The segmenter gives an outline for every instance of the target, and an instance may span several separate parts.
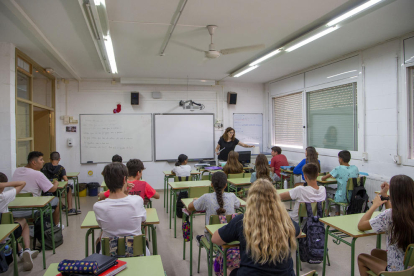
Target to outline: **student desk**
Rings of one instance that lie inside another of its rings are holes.
[[[250,178],[230,178],[232,179],[228,179],[227,182],[235,186],[247,186],[251,185]]]
[[[168,184],[171,188],[170,197],[170,215],[169,226],[171,230],[171,224],[172,216],[174,216],[174,237],[176,237],[176,203],[177,199],[176,192],[182,191],[183,190],[187,190],[192,187],[210,187],[211,185],[211,181],[209,180],[206,180],[202,181],[188,181],[172,182],[168,182]],[[168,192],[168,187],[167,190]]]
[[[89,211],[86,216],[81,225],[81,229],[88,229],[86,233],[85,240],[85,257],[89,256],[89,247],[88,249],[89,241],[89,235],[92,234],[92,239],[91,243],[92,247],[92,253],[95,253],[95,249],[94,244],[95,240],[94,235],[94,229],[100,229],[99,225],[98,225],[94,211]],[[152,239],[153,247],[153,254],[157,256],[157,242],[156,229],[155,225],[159,224],[159,219],[155,208],[147,208],[146,211],[147,217],[146,221],[141,226],[147,226],[152,229],[153,241]]]
[[[45,249],[44,232],[44,224],[43,219],[44,219],[43,215],[48,211],[50,216],[51,222],[51,232],[54,233],[53,213],[52,207],[50,203],[53,200],[54,196],[41,196],[39,197],[18,197],[9,204],[8,208],[11,210],[16,211],[31,210],[35,210],[39,211],[40,215],[41,225],[41,234],[42,238],[41,242],[42,246],[43,262],[43,268],[46,269]],[[55,246],[54,235],[52,235],[52,240],[53,254],[55,254]]]
[[[169,178],[173,178],[175,177],[175,173],[174,175],[171,170],[167,171],[163,171],[164,175],[164,209],[166,206],[166,213],[168,213],[168,180]],[[200,178],[201,172],[196,170],[192,170],[191,173],[193,180],[200,180]]]
[[[14,275],[17,276],[18,274],[18,269],[17,262],[18,264],[16,253],[17,252],[16,248],[17,248],[15,239],[13,231],[19,227],[19,224],[1,224],[0,227],[0,243],[2,243],[8,236],[12,236],[11,237],[10,241],[0,245],[0,250],[4,250],[5,246],[9,244],[11,245],[14,263]]]
[[[77,172],[69,172],[71,173],[67,173],[67,175],[66,175],[68,179],[73,179],[75,199],[75,208],[77,211],[79,207],[80,210],[80,203],[79,188],[78,175],[81,173]],[[76,215],[78,214],[76,211]]]
[[[193,234],[193,226],[192,228],[193,222],[193,215],[191,214],[189,215],[190,219],[190,276],[192,275],[192,264],[193,256],[192,252]],[[190,203],[193,202],[194,198],[183,198],[181,200],[187,210]],[[243,200],[239,198],[238,198],[240,202],[240,207],[244,207],[246,206],[246,202]],[[184,241],[183,252],[183,258],[185,261],[185,243]]]
[[[277,189],[277,194],[279,195],[285,192],[287,192],[293,189],[294,188],[291,188],[287,189]],[[291,202],[294,200],[287,200],[285,201],[281,201],[284,202]],[[292,206],[290,206],[290,209],[292,209]]]
[[[127,268],[121,271],[116,275],[123,276],[133,276],[137,275],[138,270],[140,275],[163,276],[165,275],[160,255],[154,256],[147,256],[124,258],[119,258],[119,260],[127,262]],[[55,276],[59,274],[58,269],[58,263],[52,263],[48,268],[44,276]]]
[[[60,221],[60,225],[63,226],[62,221],[62,207],[61,198],[63,194],[65,194],[65,198],[66,210],[65,209],[66,216],[66,220],[67,226],[69,226],[68,221],[68,209],[67,192],[66,188],[68,183],[67,181],[61,181],[57,183],[59,183],[56,191],[59,198],[59,203]]]
[[[334,178],[329,178],[325,180],[322,180],[322,177],[324,176],[318,176],[317,178],[317,182],[323,185],[324,186],[333,184],[337,184],[337,180]]]
[[[319,218],[319,220],[326,225],[324,254],[323,261],[323,271],[322,276],[325,276],[326,266],[326,259],[328,239],[328,234],[334,238],[333,242],[338,245],[342,242],[343,243],[351,247],[351,276],[355,275],[354,274],[355,258],[355,242],[357,238],[375,235],[377,235],[377,242],[376,247],[379,248],[381,247],[381,232],[379,235],[371,230],[369,231],[359,231],[357,226],[364,213],[359,213],[361,214],[356,214],[340,216]],[[343,239],[348,237],[352,237],[352,241],[351,243]],[[381,212],[374,212],[372,217],[376,217]],[[330,227],[334,228],[335,230],[328,231]]]

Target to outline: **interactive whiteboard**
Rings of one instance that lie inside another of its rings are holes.
[[[155,161],[168,160],[176,160],[180,154],[184,154],[188,156],[189,159],[206,159],[215,158],[214,149],[214,114],[181,114],[168,113],[164,114],[154,114],[155,152]]]
[[[110,163],[113,155],[118,154],[126,161],[133,158],[139,159],[142,161],[152,161],[152,118],[151,114],[104,114],[98,115],[84,114],[80,114],[80,157],[81,163]]]
[[[239,141],[245,144],[254,145],[259,147],[261,152],[264,150],[262,146],[263,142],[262,136],[263,132],[263,115],[260,113],[233,113],[233,128],[235,129],[236,137]],[[240,146],[236,146],[235,151],[244,151],[253,150],[250,148],[244,148]]]

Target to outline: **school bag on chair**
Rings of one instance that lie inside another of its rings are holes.
[[[369,209],[368,206],[369,198],[366,190],[364,187],[365,177],[359,177],[357,178],[352,178],[354,188],[352,191],[352,195],[350,201],[348,201],[348,197],[347,196],[347,200],[349,204],[346,211],[347,214],[351,214],[364,213]]]
[[[317,214],[315,217],[313,214],[312,207],[311,203],[305,203],[307,212],[307,219],[304,226],[302,232],[307,236],[304,238],[298,239],[299,244],[299,248],[300,258],[302,262],[307,262],[311,264],[318,264],[322,262],[324,253],[325,233],[325,228],[323,223],[318,220],[321,218],[323,213],[322,208],[322,203],[317,201]]]

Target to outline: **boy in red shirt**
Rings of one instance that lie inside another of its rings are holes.
[[[145,168],[143,162],[138,159],[130,159],[127,163],[128,174],[128,178],[127,180],[128,184],[128,188],[127,193],[131,195],[138,195],[142,197],[144,201],[144,205],[147,205],[151,197],[152,198],[159,199],[160,197],[159,193],[154,190],[146,181],[142,181],[140,180],[142,176],[142,172]],[[109,197],[109,190],[102,194],[105,197],[100,196],[102,200]]]
[[[273,157],[272,156],[270,167],[272,168],[273,176],[273,180],[276,181],[280,181],[281,177],[281,173],[280,168],[282,166],[289,166],[289,164],[285,155],[281,154],[282,151],[280,147],[275,146],[271,148],[272,150],[271,154]]]

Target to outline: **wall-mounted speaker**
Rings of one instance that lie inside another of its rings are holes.
[[[131,105],[139,105],[139,93],[137,92],[131,92]]]
[[[235,92],[228,92],[227,97],[227,102],[228,104],[232,104],[236,105],[237,101],[237,93]]]

